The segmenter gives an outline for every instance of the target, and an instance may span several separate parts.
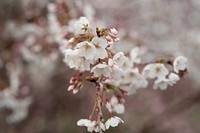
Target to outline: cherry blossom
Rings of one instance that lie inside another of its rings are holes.
[[[76,47],[78,50],[78,54],[83,57],[84,57],[89,60],[93,60],[95,58],[96,54],[96,49],[94,45],[87,41],[83,41],[85,42],[81,42],[76,45]]]
[[[75,29],[77,34],[83,34],[87,31],[88,31],[89,26],[89,22],[87,18],[83,17],[80,17],[79,21],[75,22],[74,26],[74,30]]]
[[[141,63],[141,61],[139,57],[138,59],[139,52],[139,48],[137,47],[135,48],[133,48],[130,52],[130,56],[131,60],[133,63],[137,63],[137,64]]]
[[[172,85],[177,83],[178,80],[179,82],[180,78],[177,74],[173,73],[170,73],[168,77],[169,79],[169,84],[171,84]]]
[[[175,84],[176,84],[176,82],[180,80],[179,76],[178,75],[174,73],[170,73],[168,76],[168,78],[157,79],[154,83],[153,89],[154,88],[155,89],[160,88],[161,90],[165,90],[169,84],[171,86]]]
[[[163,90],[167,89],[167,88],[169,81],[169,79],[163,78],[161,79],[159,79],[155,80],[153,87],[155,89],[161,88],[159,89]]]
[[[115,127],[119,125],[119,123],[124,123],[124,121],[120,118],[116,116],[114,116],[110,118],[106,121],[105,125],[107,130],[108,129],[110,128],[108,127]]]
[[[143,74],[144,78],[148,78],[149,76],[152,64],[149,64],[145,66],[142,71],[142,76]]]
[[[94,43],[94,45],[96,48],[96,56],[97,60],[98,58],[103,59],[108,56],[106,49],[105,49],[108,45],[105,39],[97,38],[99,37],[94,37],[91,42],[93,45]]]
[[[108,62],[108,66],[112,69],[112,73],[113,77],[119,78],[121,75],[122,71],[123,70],[119,68],[119,66],[114,63],[113,59],[109,59]]]
[[[131,62],[129,58],[125,57],[124,59],[124,63],[120,66],[120,69],[127,70],[131,69],[133,66],[133,62]]]
[[[83,126],[87,127],[88,132],[92,132],[95,128],[95,126],[96,122],[94,121],[92,121],[88,119],[80,119],[77,123],[78,126]]]
[[[94,132],[92,131],[99,132],[99,126],[97,126],[97,122],[96,121],[92,121],[88,119],[80,119],[77,123],[78,126],[83,126],[87,127],[87,131],[90,132]],[[101,122],[100,121],[100,126],[101,130],[105,131],[106,129],[105,125]]]
[[[185,70],[186,66],[187,58],[181,56],[181,57],[176,58],[172,64],[170,59],[155,60],[150,63],[142,63],[139,54],[140,47],[132,48],[130,52],[125,53],[121,51],[117,52],[113,50],[114,42],[120,41],[117,35],[118,31],[114,28],[105,27],[95,27],[96,31],[90,27],[89,30],[89,22],[86,18],[82,17],[73,25],[75,29],[79,35],[76,35],[69,40],[70,44],[72,44],[71,49],[64,50],[65,59],[64,60],[67,65],[71,68],[74,68],[79,71],[70,79],[70,85],[67,91],[71,91],[75,94],[79,92],[83,85],[83,81],[88,81],[94,84],[96,88],[95,101],[93,110],[88,119],[82,119],[77,122],[77,126],[83,126],[87,127],[87,132],[97,132],[101,133],[106,130],[110,127],[115,127],[119,125],[119,123],[124,123],[122,119],[118,117],[113,115],[113,113],[121,114],[125,112],[124,101],[125,103],[124,96],[126,95],[130,95],[137,92],[141,88],[145,88],[149,85],[148,80],[150,78],[154,80],[153,88],[156,89],[165,90],[169,86],[176,84],[180,79],[179,75],[170,71],[173,70],[177,73],[181,70]],[[104,123],[105,118],[103,114],[104,109],[105,107],[111,117]],[[88,71],[87,74],[83,72]]]
[[[123,104],[121,102],[120,104],[117,98],[118,97],[113,96],[111,99],[110,104],[111,105],[110,110],[112,110],[112,112],[116,112],[118,114],[123,114],[125,112],[125,108]]]
[[[67,49],[68,50],[64,50],[63,52],[65,56],[64,63],[65,61],[66,65],[67,63],[70,68],[75,68],[77,65],[76,60],[77,62],[78,55],[78,51],[77,50]]]
[[[111,69],[107,64],[103,63],[104,64],[98,64],[94,67],[92,68],[91,72],[93,72],[95,77],[105,76],[106,77],[110,77],[111,75]]]
[[[123,52],[119,52],[115,54],[113,58],[114,63],[119,66],[119,67],[123,65],[126,59],[126,58]]]
[[[77,70],[86,71],[90,71],[90,65],[94,63],[94,61],[93,60],[89,60],[84,57],[80,57],[78,59],[77,57],[77,62],[76,66],[77,64],[76,68]]]
[[[177,73],[181,70],[185,70],[186,68],[187,58],[183,56],[180,56],[176,58],[173,63],[175,73],[176,72]]]
[[[138,77],[138,79],[136,85],[137,88],[146,88],[148,85],[148,81],[140,74]]]
[[[155,78],[156,77],[160,79],[164,79],[169,72],[169,71],[164,65],[160,63],[155,63],[157,64],[153,64],[150,66],[149,77],[150,78]]]
[[[93,60],[89,60],[87,59],[83,56],[79,56],[78,52],[80,51],[77,49],[74,50],[70,49],[66,49],[68,50],[64,50],[65,57],[64,61],[70,68],[74,68],[78,70],[78,69],[84,71],[89,71],[90,69],[90,65],[93,64]]]
[[[126,72],[125,80],[128,82],[130,82],[135,83],[139,81],[137,80],[139,80],[141,75],[139,74],[138,69],[130,69],[130,70]]]

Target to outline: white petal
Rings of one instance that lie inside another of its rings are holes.
[[[78,126],[85,126],[85,123],[86,119],[80,119],[77,123]]]
[[[142,71],[142,74],[144,77],[145,78],[149,77],[150,69],[152,65],[153,64],[149,64],[145,66]]]
[[[170,73],[169,77],[168,75],[171,85],[175,84],[176,82],[180,80],[180,78],[177,74],[173,73]]]
[[[125,112],[125,108],[123,104],[116,104],[114,107],[115,112],[118,114],[123,114]]]
[[[107,130],[108,128],[109,130],[110,124],[110,119],[108,119],[105,124]]]
[[[80,22],[83,24],[89,24],[89,20],[85,17],[80,17]]]
[[[78,48],[78,52],[79,56],[82,56],[89,60],[93,60],[96,55],[96,50],[95,46],[87,41],[83,41],[85,42],[81,42],[76,45],[76,48]]]
[[[101,58],[99,59],[103,59],[107,57],[108,57],[108,53],[107,53],[106,49],[102,48],[100,49],[96,49],[96,59]]]
[[[157,79],[154,83],[153,88],[156,89],[160,88],[161,90],[165,90],[167,87],[169,80],[167,79]]]
[[[95,45],[99,46],[101,48],[106,48],[108,45],[106,40],[98,37],[94,37],[91,42],[92,43]]]
[[[113,58],[114,64],[115,62],[118,66],[122,66],[124,63],[126,59],[126,58],[123,52],[119,52],[115,54]]]
[[[87,18],[83,17],[82,16],[79,20],[74,23],[74,28],[76,31],[76,33],[80,34],[84,34],[85,33],[85,29],[84,31],[83,27],[84,29],[87,24],[89,27],[89,20],[88,22]]]
[[[114,106],[119,103],[117,97],[116,96],[112,96],[111,101],[110,99],[110,103],[113,107]]]
[[[92,68],[91,72],[93,72],[95,77],[105,76],[106,77],[110,77],[111,75],[110,76],[111,69],[107,64],[103,63],[104,64],[98,64],[94,67]]]
[[[110,126],[114,127],[118,126],[119,122],[117,118],[116,120],[113,116],[110,120]]]
[[[180,69],[181,70],[185,70],[186,68],[187,58],[183,56],[180,56],[176,58],[173,63],[174,69],[175,72],[178,73]]]

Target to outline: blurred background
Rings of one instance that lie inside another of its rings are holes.
[[[64,64],[63,59],[62,50],[68,47],[66,37],[73,33],[72,23],[81,16],[85,16],[96,25],[100,26],[104,25],[114,27],[119,31],[120,42],[116,49],[126,51],[136,46],[142,46],[145,52],[142,57],[142,61],[146,62],[154,60],[160,57],[169,57],[183,55],[189,59],[188,66],[189,73],[179,82],[174,86],[169,88],[165,91],[153,90],[150,84],[149,88],[140,90],[136,93],[126,98],[126,113],[120,116],[125,122],[116,128],[110,129],[106,133],[200,133],[200,127],[200,58],[200,0],[56,0],[1,0],[0,3],[0,133],[86,133],[85,127],[77,127],[76,123],[79,119],[88,117],[92,109],[94,103],[95,91],[90,84],[86,84],[78,94],[74,95],[67,91],[69,79],[75,71],[70,69]]]

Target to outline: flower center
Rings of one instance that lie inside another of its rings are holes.
[[[83,26],[82,30],[84,30],[86,32],[88,28],[88,24],[83,24]]]
[[[90,49],[90,46],[87,42],[86,45],[83,47],[87,50]]]
[[[155,70],[158,74],[159,73],[161,69],[159,68],[161,67],[156,67]]]

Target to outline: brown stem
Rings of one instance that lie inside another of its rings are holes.
[[[102,99],[100,95],[100,88],[99,84],[96,84],[97,88],[96,97],[97,97],[97,101],[98,113],[98,119],[97,123],[98,121],[99,133],[103,133],[102,129],[101,128],[101,122],[102,114],[102,110],[101,109],[102,105],[101,102],[102,104]]]

